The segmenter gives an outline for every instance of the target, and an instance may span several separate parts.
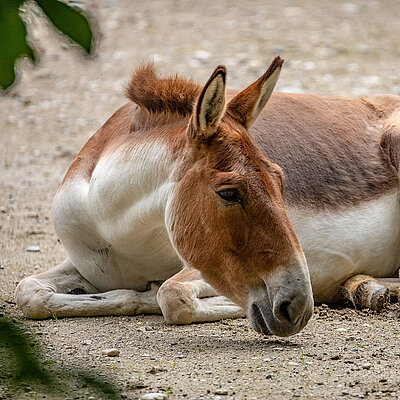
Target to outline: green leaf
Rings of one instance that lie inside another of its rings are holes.
[[[22,57],[27,57],[34,61],[35,57],[34,51],[29,45],[26,40],[27,32],[26,27],[19,14],[19,8],[23,2],[23,0],[1,0],[0,5],[0,86],[3,90],[9,88],[14,82],[16,77],[15,66],[16,60]]]
[[[89,23],[85,16],[81,12],[58,0],[36,0],[36,2],[42,9],[46,15],[56,28],[66,35],[75,42],[84,48],[87,53],[90,53],[92,48],[93,33]]]

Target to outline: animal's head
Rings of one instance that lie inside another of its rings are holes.
[[[312,315],[313,299],[306,260],[291,223],[285,211],[282,195],[284,177],[281,169],[266,158],[247,132],[267,102],[275,86],[283,61],[278,56],[264,75],[226,104],[225,81],[225,68],[220,66],[215,70],[199,95],[187,128],[187,140],[183,158],[176,172],[176,190],[168,208],[167,223],[172,242],[185,264],[200,271],[207,282],[247,311],[252,327],[259,332],[287,336],[295,333],[302,329]]]

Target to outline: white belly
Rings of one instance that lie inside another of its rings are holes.
[[[314,295],[317,302],[327,302],[336,301],[340,292],[340,285],[351,276],[357,274],[364,274],[376,277],[389,277],[395,272],[400,263],[400,223],[399,198],[397,191],[372,201],[352,208],[345,211],[334,212],[330,211],[316,212],[291,208],[286,209],[292,222],[307,259]]]

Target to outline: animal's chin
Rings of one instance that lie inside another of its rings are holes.
[[[259,333],[266,335],[272,335],[272,334],[268,328],[264,318],[261,312],[261,311],[257,305],[253,303],[251,306],[249,314],[250,323],[253,329]]]

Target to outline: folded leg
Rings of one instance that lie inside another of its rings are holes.
[[[119,315],[134,315],[143,313],[160,314],[161,312],[156,299],[158,285],[152,285],[149,291],[143,292],[123,289],[110,291],[101,293],[77,271],[68,258],[60,265],[42,273],[28,277],[22,280],[17,287],[15,295],[17,304],[27,318],[41,319],[55,316],[59,317],[80,316]]]
[[[225,297],[220,295],[208,284],[203,280],[199,271],[187,267],[163,283],[160,288],[157,295],[157,299],[165,319],[168,323],[175,324],[188,324],[194,322],[216,321],[228,318],[237,318],[246,316],[244,310]]]

